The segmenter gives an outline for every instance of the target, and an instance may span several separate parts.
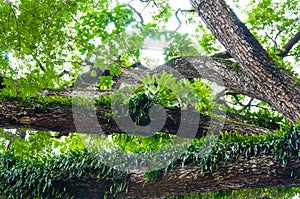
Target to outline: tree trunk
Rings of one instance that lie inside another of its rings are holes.
[[[239,65],[242,73],[249,77],[249,81],[254,82],[256,86],[255,89],[261,94],[254,96],[257,98],[268,103],[285,116],[292,122],[296,122],[300,117],[300,85],[296,82],[294,78],[289,75],[282,69],[278,67],[274,61],[268,54],[248,29],[238,18],[235,14],[226,4],[224,0],[217,0],[213,1],[207,0],[191,0],[193,6],[209,29],[222,44]]]
[[[249,158],[241,157],[231,163],[221,166],[211,172],[200,173],[199,167],[193,166],[179,167],[164,174],[160,180],[156,181],[152,181],[145,183],[146,179],[143,172],[138,173],[134,173],[126,177],[123,182],[129,183],[129,188],[127,193],[123,192],[119,193],[115,198],[151,198],[155,199],[164,198],[172,196],[176,196],[223,190],[227,190],[260,187],[283,187],[300,186],[300,170],[299,165],[300,161],[300,157],[293,157],[288,161],[287,165],[283,165],[279,160],[275,160],[272,155],[261,155]],[[95,178],[88,177],[76,182],[60,181],[58,184],[62,183],[67,186],[67,191],[75,194],[76,198],[99,198],[105,191],[109,191],[109,188],[112,182],[97,182]]]

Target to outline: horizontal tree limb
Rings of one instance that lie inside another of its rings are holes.
[[[97,133],[109,134],[116,133],[128,133],[132,134],[143,135],[144,132],[132,132],[128,131],[124,132],[117,124],[112,115],[109,107],[103,106],[96,106],[96,111],[82,107],[73,112],[70,106],[57,105],[53,107],[41,107],[40,104],[36,104],[32,103],[30,107],[24,106],[19,106],[19,102],[6,100],[8,101],[0,101],[0,127],[5,128],[26,128],[36,130],[40,130],[61,132],[61,135],[68,135],[69,132],[90,133],[92,134]],[[187,110],[173,109],[166,109],[167,113],[166,118],[162,118],[165,122],[160,132],[175,134],[181,137],[190,138],[200,137],[204,136],[208,133],[218,133],[221,131],[238,131],[245,134],[260,133],[267,133],[268,129],[240,123],[233,121],[224,121],[199,113]],[[198,118],[200,120],[182,121],[181,115],[186,113],[187,111],[191,118]],[[179,127],[184,123],[184,129],[178,134]],[[144,126],[148,123],[144,121],[140,125]],[[127,116],[121,116],[119,119],[123,117],[126,121]],[[156,121],[150,121],[155,123]]]
[[[122,192],[117,195],[116,198],[128,198],[132,199],[139,198],[148,198],[155,199],[190,194],[194,194],[206,192],[213,192],[221,190],[228,190],[250,188],[279,187],[285,187],[300,186],[300,170],[299,165],[300,161],[300,157],[292,157],[285,166],[283,165],[280,160],[276,160],[272,155],[265,155],[261,154],[250,158],[241,157],[233,162],[223,166],[220,166],[211,172],[205,172],[201,174],[197,166],[192,166],[178,167],[163,174],[162,178],[156,181],[155,180],[145,183],[146,178],[143,171],[135,173],[133,173],[126,177],[120,182],[125,182],[129,184],[128,193]],[[73,194],[78,198],[99,198],[105,191],[109,191],[110,184],[107,182],[97,181],[96,177],[87,177],[75,182],[70,182],[66,179],[59,182],[59,184],[62,183],[67,187],[67,191]]]

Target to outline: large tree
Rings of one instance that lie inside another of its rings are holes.
[[[248,16],[243,23],[224,0],[191,0],[191,10],[179,9],[174,12],[167,1],[134,1],[127,5],[105,0],[73,1],[13,1],[7,0],[0,3],[1,34],[0,119],[1,135],[0,194],[8,197],[59,196],[63,197],[67,194],[76,198],[161,198],[213,191],[260,187],[286,187],[299,186],[299,150],[300,86],[298,76],[293,70],[299,62],[300,41],[299,1],[276,2],[265,0],[251,2],[245,12]],[[163,48],[166,62],[150,71],[142,57],[144,42],[149,38],[158,40],[164,37],[169,46]],[[188,34],[180,33],[183,15],[195,30],[194,35],[201,50],[195,47]],[[163,30],[167,22],[176,19],[179,25],[175,32]],[[121,92],[125,82],[136,86],[129,96]],[[155,169],[148,167],[146,154],[157,156]],[[164,106],[165,117],[150,110],[158,104]],[[220,92],[214,92],[210,90],[216,83],[226,88]],[[119,107],[118,103],[125,103],[129,108],[128,113]],[[166,120],[158,130],[152,123],[161,123],[161,119]],[[152,6],[152,21],[145,12]],[[133,162],[140,164],[134,169],[126,167]],[[109,148],[107,152],[97,149],[99,145]],[[94,143],[90,145],[82,144],[90,140]],[[176,74],[180,74],[181,80],[176,81]]]

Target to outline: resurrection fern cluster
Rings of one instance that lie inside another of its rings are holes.
[[[118,182],[118,180],[123,178],[128,174],[117,171],[106,166],[84,149],[77,149],[61,155],[47,156],[40,158],[36,157],[22,156],[11,150],[1,153],[0,162],[0,190],[1,194],[9,198],[15,198],[31,196],[56,197],[66,197],[65,186],[56,183],[59,179],[68,181],[79,180],[86,176],[93,176],[100,181],[113,181]],[[291,129],[280,130],[263,135],[243,135],[237,132],[232,134],[227,133],[223,133],[219,140],[218,138],[210,151],[203,155],[203,146],[208,138],[195,139],[193,142],[187,144],[189,149],[175,162],[170,164],[169,168],[163,170],[159,170],[146,172],[147,181],[158,180],[169,169],[173,169],[177,167],[190,164],[199,166],[199,172],[194,175],[201,175],[202,172],[211,171],[219,166],[233,161],[240,156],[247,157],[263,154],[269,154],[273,155],[280,161],[285,164],[289,157],[298,156],[299,152],[300,134],[300,127],[298,125]],[[115,183],[106,194],[115,194],[120,191],[125,190],[127,186],[123,183]],[[135,153],[126,153],[131,160],[135,157]],[[110,155],[114,154],[113,150]]]

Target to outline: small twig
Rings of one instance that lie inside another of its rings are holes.
[[[240,102],[240,101],[237,95],[239,94],[236,93],[227,93],[225,94],[230,95],[234,97],[236,101],[236,103],[232,105],[239,105],[243,107],[242,110],[252,107],[252,103],[254,99],[255,98],[251,98],[247,104],[246,105]]]
[[[279,49],[277,43],[278,42],[274,39],[265,31],[266,37],[270,39],[274,44],[274,52]]]
[[[248,104],[244,106],[244,109],[249,108],[252,106],[252,101],[253,103],[254,98],[251,98],[248,103]]]
[[[137,14],[140,19],[142,24],[144,23],[144,20],[140,12],[137,11],[134,7],[129,4],[133,1],[135,0],[131,0],[127,5],[129,7]]]
[[[75,17],[71,15],[71,17],[77,24],[79,22]]]
[[[69,76],[70,72],[71,71],[63,70],[58,76],[59,78],[65,75],[66,74],[68,74]]]
[[[147,2],[147,3],[143,9],[142,9],[141,13],[148,7],[151,1],[152,0],[143,0],[145,1],[139,0],[144,3]]]
[[[279,30],[275,37],[275,39],[276,41],[278,37],[284,30],[284,29],[280,29],[282,30]]]
[[[180,27],[181,27],[182,22],[178,15],[179,11],[180,12],[183,14],[185,12],[195,12],[195,10],[181,10],[180,8],[176,11],[175,16],[179,24],[177,28],[176,28],[174,32],[177,32]]]
[[[39,60],[32,54],[31,54],[33,58],[37,63],[40,69],[44,72],[45,72],[45,69]]]

